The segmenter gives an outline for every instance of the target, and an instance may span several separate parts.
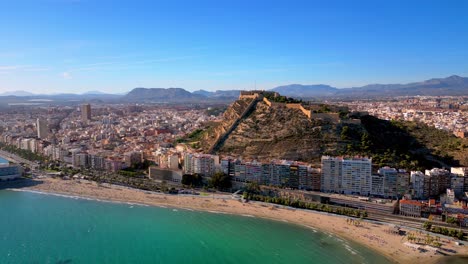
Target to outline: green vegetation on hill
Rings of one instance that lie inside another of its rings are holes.
[[[265,93],[264,95],[268,100],[272,102],[283,103],[301,103],[302,101],[303,100],[298,100],[293,98],[279,95],[280,96],[275,96],[274,93]]]
[[[198,142],[201,140],[205,132],[203,129],[196,129],[186,136],[182,138],[177,139],[176,142],[179,143],[188,143],[193,148],[198,148],[199,146]]]
[[[346,155],[366,155],[372,157],[374,163],[380,166],[394,166],[400,168],[423,170],[422,169],[434,167],[455,166],[468,165],[468,142],[464,139],[457,138],[450,133],[420,123],[403,121],[390,121],[382,120],[372,116],[365,116],[361,118],[362,125],[345,125],[341,127],[340,138],[346,144],[346,148],[339,154]]]

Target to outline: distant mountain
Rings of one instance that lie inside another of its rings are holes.
[[[445,78],[434,78],[426,81],[403,84],[373,84],[360,87],[355,87],[347,89],[340,89],[336,94],[337,96],[366,97],[391,96],[407,96],[424,95],[435,96],[450,95],[454,96],[461,95],[468,95],[468,78],[455,75]]]
[[[405,84],[371,84],[360,87],[345,88],[339,89],[325,84],[309,85],[293,84],[275,87],[270,90],[290,97],[301,98],[325,97],[338,98],[369,98],[424,95],[429,96],[468,96],[468,78],[454,75],[446,78],[435,78],[424,81]],[[15,100],[40,99],[51,99],[57,101],[68,101],[72,100],[77,101],[102,100],[106,102],[117,102],[121,101],[132,102],[199,102],[203,101],[216,102],[223,102],[235,100],[239,97],[240,90],[221,90],[213,91],[199,90],[192,93],[181,88],[136,88],[127,93],[111,94],[95,91],[89,91],[82,94],[63,93],[61,94],[36,94],[24,91],[16,91],[0,93],[0,97],[4,97],[3,100],[14,100],[8,97],[19,97]]]
[[[413,96],[417,95],[436,96],[441,96],[445,95],[449,96],[468,95],[468,78],[455,75],[445,78],[434,78],[426,81],[403,84],[372,84],[359,87],[345,88],[339,89],[326,85],[306,85],[294,84],[276,87],[271,90],[287,96],[303,98],[318,97],[360,97],[367,98],[399,96]]]
[[[81,94],[84,95],[101,95],[110,94],[108,93],[107,93],[99,91],[88,91],[84,93]]]
[[[330,96],[335,94],[338,90],[337,88],[322,84],[314,85],[291,84],[291,85],[280,86],[272,89],[271,90],[279,93],[283,95],[294,97],[299,97],[303,98],[321,96],[319,97],[326,96]]]
[[[214,92],[212,92],[204,90],[197,90],[199,91],[194,91],[193,94],[203,95],[204,96],[210,98],[224,98],[229,99],[227,98],[236,99],[240,96],[239,95],[241,90],[217,90]]]
[[[21,97],[26,96],[34,96],[35,94],[25,91],[19,90],[17,91],[11,91],[0,93],[0,96],[17,96]]]
[[[213,92],[212,92],[200,89],[201,90],[198,90],[191,93],[195,94],[200,95],[207,97],[209,97],[213,95],[215,93]]]
[[[198,94],[194,94],[187,91],[181,88],[135,88],[123,97],[124,100],[135,102],[135,101],[150,102],[172,102],[193,101],[202,100],[206,98],[205,96]]]

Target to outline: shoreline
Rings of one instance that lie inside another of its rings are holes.
[[[216,198],[211,196],[186,196],[165,194],[127,188],[122,186],[114,185],[100,185],[94,182],[82,180],[78,181],[71,180],[67,181],[57,179],[45,178],[40,179],[40,183],[24,187],[12,186],[6,188],[15,191],[24,191],[72,198],[141,206],[150,206],[177,209],[193,210],[213,213],[238,215],[246,217],[255,217],[294,224],[308,229],[332,234],[339,238],[351,241],[366,247],[396,263],[435,263],[447,259],[442,255],[428,251],[424,252],[419,252],[404,245],[404,236],[388,234],[385,230],[389,228],[390,224],[382,223],[378,224],[364,221],[362,226],[356,227],[346,223],[346,217],[306,210],[285,207],[257,202],[243,203],[234,199],[229,195],[220,195]],[[445,253],[449,256],[463,256],[468,254],[466,246],[461,247],[443,239],[444,244],[443,248],[456,251],[456,253]]]

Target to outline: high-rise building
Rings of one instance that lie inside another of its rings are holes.
[[[397,195],[397,189],[398,171],[394,168],[387,167],[383,167],[378,170],[379,174],[383,175],[384,179],[384,196],[387,197],[396,197]]]
[[[373,174],[371,177],[371,192],[370,194],[374,196],[384,196],[384,176],[379,174]]]
[[[41,139],[47,138],[48,134],[49,133],[47,120],[40,118],[38,118],[36,122],[37,136],[40,140]]]
[[[372,160],[368,158],[353,158],[351,159],[344,159],[342,163],[342,192],[350,194],[354,194],[369,195],[371,188],[371,176]]]
[[[321,184],[321,191],[326,192],[337,192],[337,193],[341,191],[341,178],[342,172],[341,174],[342,164],[342,158],[339,158],[327,156],[323,156],[321,160],[322,173]]]
[[[87,121],[91,120],[91,108],[90,104],[83,104],[81,107],[81,115],[82,121],[86,122]]]
[[[397,190],[397,196],[400,198],[408,192],[410,183],[410,175],[406,170],[400,169],[399,171],[398,169],[397,187],[396,192]]]
[[[309,171],[311,183],[311,190],[316,191],[320,191],[321,185],[321,169],[315,168],[310,168]]]
[[[450,176],[450,172],[444,169],[434,168],[431,170],[426,170],[425,172],[426,176],[429,176],[429,196],[434,197],[435,197],[443,193],[445,193],[447,188],[450,188],[451,182]]]
[[[331,192],[351,194],[369,195],[371,191],[371,184],[372,176],[371,178],[372,159],[368,158],[347,158],[323,156],[322,159],[322,167],[321,190],[325,192]]]
[[[184,173],[189,174],[199,174],[205,177],[210,177],[214,175],[215,171],[215,159],[218,157],[213,155],[191,154],[186,154],[184,157]]]

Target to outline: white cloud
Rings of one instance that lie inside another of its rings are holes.
[[[5,65],[1,66],[0,64],[0,72],[3,71],[3,72],[12,71],[46,71],[50,69],[46,67],[27,65]]]
[[[7,65],[5,66],[0,66],[0,71],[6,71],[15,70],[20,68],[24,66],[12,65]]]
[[[64,72],[60,75],[65,79],[71,79],[72,77],[72,75],[68,72]]]

